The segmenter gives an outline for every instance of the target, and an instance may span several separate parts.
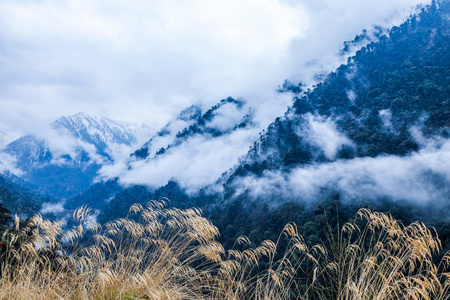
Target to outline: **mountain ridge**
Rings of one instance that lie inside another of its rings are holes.
[[[56,136],[63,140],[63,146],[60,150],[59,145],[55,145],[54,141],[32,135],[25,135],[5,146],[2,152],[15,159],[14,163],[22,172],[21,177],[38,187],[41,192],[48,193],[58,198],[70,197],[85,190],[91,185],[102,165],[110,163],[114,160],[114,147],[119,146],[131,147],[138,142],[144,132],[150,130],[146,125],[128,124],[111,120],[101,116],[90,116],[84,113],[80,113],[66,117],[62,117],[51,124],[52,130],[56,131]]]
[[[176,207],[185,205],[200,206],[224,234],[224,239],[248,234],[256,226],[260,232],[272,227],[267,220],[275,221],[271,214],[275,214],[280,218],[275,222],[283,225],[297,217],[297,223],[304,224],[316,217],[324,218],[323,211],[335,212],[333,204],[345,211],[362,207],[373,207],[400,214],[407,220],[422,219],[435,220],[430,212],[444,209],[448,206],[443,199],[449,199],[448,189],[444,188],[450,179],[445,160],[438,164],[434,159],[445,158],[448,152],[450,93],[449,58],[449,2],[439,1],[424,9],[401,25],[393,28],[377,42],[369,43],[312,89],[294,95],[294,104],[263,131],[248,152],[211,187],[206,186],[195,193],[187,193],[175,180],[157,190],[147,191],[147,199],[162,197],[185,200],[173,202]],[[108,203],[113,207],[124,207],[131,205],[134,199],[129,187],[127,196],[115,197]],[[98,217],[104,221],[121,216],[107,207]],[[424,198],[422,203],[417,201],[418,196],[411,194],[411,190]],[[400,172],[403,168],[410,170],[409,174]],[[380,170],[378,176],[371,170]],[[399,185],[395,189],[388,184]]]

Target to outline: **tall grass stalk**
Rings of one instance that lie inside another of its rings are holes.
[[[218,241],[219,231],[196,209],[181,210],[167,207],[167,200],[148,202],[145,207],[139,204],[131,206],[128,217],[110,222],[102,226],[92,221],[92,212],[86,206],[76,210],[73,215],[76,226],[69,230],[63,230],[65,223],[45,220],[39,215],[32,218],[24,228],[19,228],[19,220],[2,236],[7,245],[1,255],[0,299],[443,299],[450,299],[449,254],[445,255],[440,264],[433,263],[433,254],[440,250],[440,242],[435,233],[419,222],[404,226],[388,215],[363,209],[359,211],[354,222],[346,224],[335,234],[330,228],[327,241],[319,245],[307,245],[298,233],[296,225],[292,223],[286,225],[277,241],[265,241],[255,248],[250,247],[251,242],[245,237],[238,238],[235,248],[226,251]]]

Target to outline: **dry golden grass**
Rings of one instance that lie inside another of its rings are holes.
[[[432,255],[440,249],[440,242],[430,230],[420,223],[403,226],[387,215],[360,209],[355,222],[344,225],[338,235],[329,234],[329,241],[323,245],[307,246],[293,223],[286,225],[278,241],[264,241],[257,247],[239,251],[235,249],[225,251],[218,241],[219,231],[196,209],[181,210],[167,207],[167,200],[149,202],[145,207],[135,203],[129,210],[129,217],[110,222],[102,227],[90,220],[91,211],[85,206],[74,212],[75,227],[67,231],[62,230],[64,223],[45,220],[39,215],[32,218],[25,228],[19,229],[17,218],[13,227],[2,238],[9,246],[2,257],[0,287],[0,299],[450,299],[450,274],[445,272],[448,268],[450,256],[446,255],[439,266],[433,263]],[[251,245],[247,237],[240,237],[235,245]],[[280,239],[288,238],[288,245],[282,249]],[[261,261],[265,261],[268,267],[261,271],[258,267]]]
[[[342,299],[450,299],[449,262],[450,256],[448,252],[437,266],[433,261],[433,255],[440,250],[441,246],[437,235],[420,222],[413,223],[408,226],[403,226],[390,216],[385,214],[370,211],[362,208],[358,213],[355,222],[346,224],[335,238],[329,234],[330,249],[327,253],[319,257],[320,273],[323,284],[313,287],[321,298]],[[357,221],[364,221],[365,226],[357,226]]]

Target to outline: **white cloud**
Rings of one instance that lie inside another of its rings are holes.
[[[17,159],[9,154],[0,152],[0,174],[7,172],[9,172],[17,176],[20,176],[25,173],[21,170],[22,169],[17,168],[16,161],[17,163]]]
[[[342,133],[338,131],[337,126],[331,118],[327,118],[320,116],[316,116],[309,113],[304,116],[306,123],[297,130],[297,134],[307,139],[310,144],[317,146],[323,150],[326,157],[331,160],[335,159],[339,149],[344,145],[355,147],[354,143]]]
[[[248,189],[252,196],[262,198],[270,194],[291,199],[296,198],[302,201],[315,201],[323,188],[330,188],[341,192],[344,199],[356,198],[368,200],[374,200],[386,197],[393,200],[406,200],[419,204],[446,201],[450,194],[450,139],[438,147],[424,149],[404,157],[392,156],[382,156],[374,158],[357,158],[350,160],[340,160],[329,163],[299,167],[288,173],[266,171],[261,178],[250,176],[236,182],[236,186],[240,192]]]
[[[190,138],[179,147],[167,150],[165,154],[147,162],[145,161],[140,161],[133,163],[131,170],[124,170],[124,174],[120,174],[120,181],[125,184],[142,184],[154,187],[158,187],[166,184],[169,180],[174,179],[184,188],[190,192],[194,192],[207,185],[212,184],[218,179],[223,172],[238,162],[238,158],[246,153],[249,149],[241,147],[243,143],[248,144],[255,138],[257,131],[244,129],[236,131],[231,134],[212,139],[198,135]]]
[[[226,96],[243,97],[257,104],[261,95],[276,88],[286,77],[302,78],[324,69],[331,70],[341,63],[334,56],[344,40],[352,39],[354,34],[375,23],[390,25],[405,16],[404,10],[415,4],[417,0],[381,1],[370,0],[362,2],[354,0],[326,1],[227,0],[211,1],[198,0],[190,1],[106,1],[102,0],[88,1],[63,0],[59,1],[19,1],[5,0],[0,3],[0,87],[1,121],[29,131],[37,122],[52,121],[62,115],[68,115],[82,111],[101,113],[109,118],[130,121],[146,121],[156,129],[163,125],[184,107],[199,101],[209,106]]]
[[[347,90],[347,94],[348,98],[352,104],[354,104],[357,97],[357,95],[353,90],[349,90],[348,92]]]
[[[123,160],[104,168],[102,175],[120,174],[123,182],[162,183],[173,177],[178,178],[184,187],[196,187],[213,181],[236,162],[239,156],[246,153],[258,132],[283,113],[291,103],[288,95],[274,95],[273,91],[286,78],[314,83],[314,74],[330,72],[346,60],[336,54],[345,40],[350,40],[363,29],[376,24],[387,26],[400,23],[409,13],[409,9],[418,0],[344,0],[300,1],[280,0],[193,0],[189,1],[101,0],[21,1],[3,0],[0,6],[0,122],[23,132],[29,132],[49,141],[49,147],[58,154],[74,150],[75,143],[59,137],[49,128],[49,124],[61,115],[69,115],[82,111],[101,114],[116,121],[145,122],[155,131],[171,120],[184,108],[194,103],[200,103],[203,108],[208,108],[227,96],[243,97],[255,111],[256,126],[213,140],[198,139],[188,141],[183,147],[171,151],[166,157],[151,164],[152,168],[135,166],[133,171],[124,176],[126,164]],[[318,139],[316,143],[323,148],[330,158],[334,157],[339,143],[346,143],[345,137],[337,135],[337,140]],[[311,129],[327,134],[334,130],[326,121]],[[234,123],[225,118],[212,125],[222,128]],[[127,149],[119,148],[113,156],[125,159]],[[80,145],[92,152],[87,145]]]
[[[242,112],[237,106],[232,103],[228,103],[223,105],[218,109],[214,112],[214,116],[212,120],[205,125],[210,128],[216,129],[221,131],[225,131],[233,129],[234,125],[239,123],[243,116]]]
[[[239,128],[228,134],[213,138],[206,134],[190,136],[179,145],[173,145],[176,132],[184,128],[179,125],[187,126],[186,122],[177,120],[168,127],[170,134],[165,136],[155,136],[149,145],[149,158],[153,157],[156,152],[162,147],[167,149],[165,153],[154,159],[133,161],[128,164],[129,160],[118,160],[113,165],[104,165],[100,171],[100,178],[107,179],[119,177],[121,183],[126,185],[133,184],[141,184],[156,187],[164,185],[170,180],[175,179],[184,188],[193,193],[206,186],[215,183],[223,173],[237,164],[240,157],[246,154],[250,146],[258,136],[259,132],[278,116],[282,114],[291,102],[291,95],[272,92],[269,96],[260,99],[265,105],[255,106],[252,112],[252,123],[243,128]],[[211,122],[204,125],[207,127],[225,130],[234,128],[249,110],[248,104],[244,104],[239,110],[235,105],[230,103],[224,105],[217,110]],[[168,144],[172,147],[167,148]]]
[[[392,122],[392,113],[390,109],[379,110],[379,116],[383,124],[383,128],[386,130],[390,131],[393,130],[391,120]]]
[[[3,88],[0,98],[11,110],[28,111],[33,107],[47,107],[46,111],[40,111],[38,119],[51,118],[58,114],[71,114],[79,111],[106,110],[107,114],[121,118],[156,121],[160,126],[181,108],[198,99],[211,104],[224,97],[248,88],[249,80],[254,85],[267,77],[278,63],[291,39],[299,34],[306,15],[300,7],[293,7],[271,0],[255,1],[135,1],[61,1],[56,4],[52,2],[32,1],[23,2],[3,1],[0,6],[3,29],[0,33],[2,44],[0,51],[5,76],[1,76],[0,84]]]
[[[41,214],[46,214],[51,213],[56,214],[64,212],[65,210],[63,206],[63,203],[59,202],[60,203],[43,203],[42,208],[40,211]]]

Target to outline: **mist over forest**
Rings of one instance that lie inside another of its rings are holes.
[[[0,80],[0,221],[0,254],[27,250],[39,266],[48,261],[54,270],[87,269],[85,254],[106,251],[104,269],[128,278],[123,269],[113,271],[123,245],[139,245],[126,255],[164,251],[162,244],[198,251],[200,257],[179,266],[197,274],[200,283],[189,283],[196,286],[221,272],[231,256],[253,257],[258,266],[251,265],[242,292],[233,276],[234,293],[240,297],[259,297],[260,285],[275,293],[266,299],[341,299],[334,278],[327,288],[328,272],[336,262],[325,264],[337,243],[357,241],[351,237],[358,227],[370,226],[361,235],[380,229],[379,237],[386,235],[386,246],[401,235],[402,241],[426,239],[422,266],[446,259],[450,248],[450,121],[450,6],[448,1],[368,1],[361,3],[349,0],[313,2],[307,1],[230,1],[183,3],[149,3],[136,0],[127,5],[97,1],[82,5],[69,0],[58,3],[4,1],[0,5],[0,64],[3,70]],[[302,266],[285,279],[286,289],[279,289],[263,280],[263,273],[282,275],[283,257],[277,250],[294,248],[322,252],[300,277]],[[449,284],[445,279],[448,263],[426,271],[412,266],[415,257],[399,266],[398,278],[412,274],[405,282],[436,278],[440,296],[424,287],[423,299],[448,299]],[[355,299],[370,299],[379,292],[379,299],[398,299],[415,295],[413,289],[399,288],[399,295],[382,294],[403,284],[396,281],[382,292],[369,283],[360,295],[351,283],[347,288]],[[160,262],[143,260],[130,282],[138,281]],[[123,230],[137,241],[110,241],[106,234]],[[376,252],[377,245],[361,243],[347,251]],[[191,294],[219,299],[230,292],[196,291]],[[193,239],[186,243],[165,237],[179,234],[174,228]],[[13,275],[20,260],[4,258]],[[392,248],[388,260],[402,252]],[[380,258],[378,270],[384,270],[384,258]],[[218,266],[205,269],[201,266],[220,262]],[[342,261],[346,268],[354,266],[348,261]],[[342,238],[351,227],[348,241]],[[181,251],[175,255],[189,256]],[[293,284],[294,278],[304,278]]]

